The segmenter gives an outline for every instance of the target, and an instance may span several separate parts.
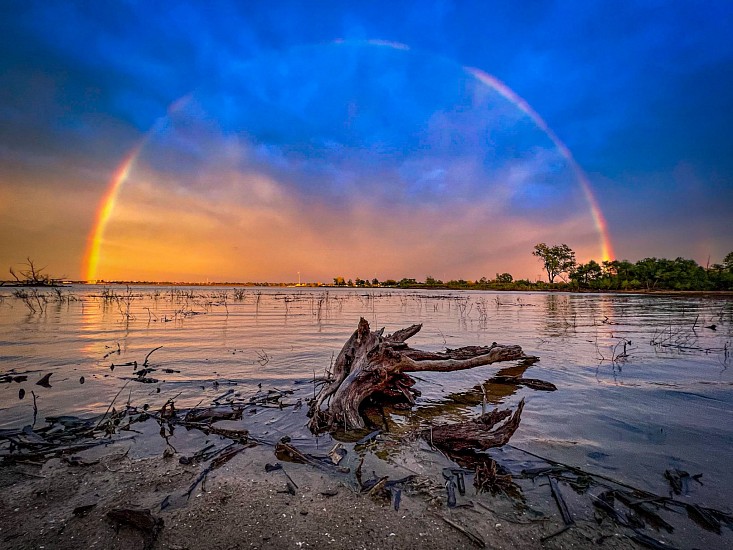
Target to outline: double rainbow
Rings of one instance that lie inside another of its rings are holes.
[[[605,219],[587,177],[567,147],[533,108],[526,101],[500,80],[476,68],[466,68],[467,72],[494,90],[517,107],[543,131],[558,149],[576,175],[590,208],[591,214],[600,237],[602,260],[611,260],[615,256]],[[158,129],[160,120],[130,151],[116,169],[98,208],[92,228],[88,236],[86,249],[81,270],[85,279],[91,283],[97,280],[99,266],[106,228],[113,213],[121,189],[148,139]],[[171,104],[168,113],[181,109],[190,98],[189,94]]]

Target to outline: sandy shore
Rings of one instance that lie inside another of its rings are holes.
[[[397,512],[386,499],[360,494],[332,477],[306,465],[284,463],[287,473],[297,486],[293,494],[287,490],[288,479],[282,470],[266,473],[264,464],[276,462],[271,448],[260,446],[246,450],[209,475],[204,485],[198,485],[188,500],[184,494],[202,470],[202,465],[181,465],[177,457],[130,458],[122,444],[110,447],[97,457],[82,457],[83,465],[72,465],[55,458],[40,466],[25,463],[0,467],[0,542],[5,549],[48,548],[166,548],[170,549],[287,548],[381,549],[400,548],[443,549],[488,547],[493,548],[582,548],[602,537],[604,548],[637,548],[632,541],[589,524],[541,543],[541,538],[556,531],[563,525],[554,520],[534,521],[503,517],[483,505],[449,509],[437,499],[430,498],[429,491],[406,491]],[[119,524],[108,517],[108,511],[119,508],[149,510],[164,523],[156,537],[132,527]]]

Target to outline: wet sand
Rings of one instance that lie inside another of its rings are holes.
[[[166,548],[170,549],[285,548],[385,549],[392,548],[446,549],[481,547],[479,543],[445,521],[444,517],[475,535],[489,548],[581,548],[603,536],[603,548],[637,548],[632,541],[589,523],[542,543],[540,539],[558,530],[562,525],[553,520],[533,521],[505,517],[479,506],[450,509],[423,493],[404,494],[398,512],[384,499],[360,494],[307,465],[285,464],[288,473],[297,485],[294,495],[287,491],[287,479],[282,471],[265,472],[264,463],[276,461],[271,449],[263,446],[248,449],[214,472],[186,498],[185,493],[201,471],[202,465],[181,465],[176,457],[131,458],[123,444],[111,446],[98,456],[81,454],[84,465],[73,466],[57,458],[42,465],[18,464],[0,467],[0,541],[5,549],[48,548]],[[153,516],[163,520],[163,527],[155,538],[131,527],[117,524],[106,516],[114,508],[135,508],[152,511]],[[75,508],[94,505],[86,515],[74,515]],[[169,494],[169,505],[161,511],[161,504]]]

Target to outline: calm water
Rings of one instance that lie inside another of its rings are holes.
[[[60,297],[45,290],[49,301],[42,313],[34,313],[8,289],[0,289],[0,373],[28,374],[28,382],[0,384],[0,427],[19,427],[33,422],[32,390],[36,393],[39,416],[63,414],[88,415],[103,412],[132,373],[132,366],[110,366],[135,361],[141,364],[152,349],[164,346],[150,355],[150,363],[161,370],[150,375],[161,381],[152,384],[128,383],[123,400],[159,406],[174,394],[179,407],[207,402],[231,388],[243,395],[255,392],[259,383],[266,387],[289,388],[324,371],[363,315],[374,328],[385,326],[387,333],[414,323],[424,323],[423,330],[410,341],[413,347],[434,350],[465,345],[516,344],[541,359],[523,375],[548,381],[559,387],[556,393],[489,384],[491,401],[513,407],[523,397],[527,400],[521,425],[511,442],[519,448],[614,477],[662,495],[669,491],[662,473],[671,467],[702,475],[703,485],[693,484],[690,496],[697,503],[725,509],[733,508],[733,469],[733,361],[730,357],[733,320],[733,301],[706,298],[617,295],[366,290],[246,289],[241,297],[231,288],[72,287],[63,289]],[[420,374],[420,415],[408,414],[395,419],[406,425],[433,416],[446,418],[475,415],[478,386],[509,363],[449,374]],[[305,416],[290,414],[286,422],[271,420],[273,433],[302,429]],[[51,389],[34,384],[49,372]],[[21,386],[27,393],[23,400],[18,399]]]

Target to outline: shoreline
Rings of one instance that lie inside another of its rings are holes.
[[[190,287],[201,288],[216,287],[286,289],[313,290],[317,289],[362,291],[369,290],[410,290],[433,291],[478,292],[516,293],[584,294],[613,295],[676,296],[733,298],[733,290],[682,290],[660,289],[636,289],[632,290],[614,289],[580,289],[558,288],[503,288],[481,287],[455,287],[442,285],[430,286],[421,285],[403,286],[349,286],[324,284],[266,283],[245,283],[237,282],[215,283],[160,282],[115,281],[114,282],[94,283],[79,281],[71,281],[58,284],[48,285],[34,285],[0,282],[0,289],[5,288],[58,289],[69,288],[73,286],[79,286],[87,288],[128,287],[142,287],[159,288],[163,287],[180,288]]]
[[[685,547],[694,541],[679,513],[654,506],[645,512],[670,529],[662,532],[655,523],[634,525],[611,511],[614,505],[598,506],[603,490],[653,501],[667,498],[643,492],[608,476],[553,462],[508,444],[488,455],[513,465],[509,485],[500,490],[478,491],[475,474],[419,440],[386,438],[376,447],[343,442],[343,460],[333,465],[326,454],[328,443],[303,463],[280,450],[278,445],[256,437],[241,439],[231,460],[218,461],[232,445],[232,431],[225,429],[220,433],[180,427],[166,436],[156,437],[157,420],[149,419],[130,435],[85,450],[46,451],[54,457],[5,457],[0,467],[0,539],[5,549],[22,550],[29,548],[130,548],[184,550],[238,548],[271,549],[291,548],[394,549],[417,547],[428,550],[474,548],[562,549],[585,548],[591,543],[612,550],[645,548],[650,541],[660,547]],[[707,545],[730,543],[730,514],[700,507],[721,517],[718,534],[696,532]],[[451,483],[456,472],[466,476],[464,485]],[[667,500],[678,508],[688,506],[682,498]]]
[[[323,319],[315,301],[328,292],[249,291],[236,309],[205,300],[226,293],[222,290],[71,290],[67,307],[37,325],[37,345],[53,333],[45,358],[59,392],[68,391],[108,407],[102,418],[73,418],[81,399],[70,401],[72,409],[49,412],[42,404],[50,374],[35,370],[41,353],[27,353],[27,370],[9,374],[6,397],[25,411],[27,422],[18,423],[0,467],[0,542],[13,548],[44,547],[255,548],[319,547],[378,548],[463,548],[477,547],[546,548],[585,547],[590,543],[610,548],[638,548],[632,537],[641,535],[684,548],[702,541],[710,548],[732,542],[733,526],[724,460],[709,463],[696,452],[701,444],[659,452],[655,445],[684,426],[687,406],[656,422],[623,411],[639,393],[624,402],[615,386],[603,389],[603,382],[616,382],[616,367],[633,377],[635,361],[619,360],[617,330],[645,346],[655,332],[637,316],[624,316],[629,307],[655,310],[665,330],[680,301],[590,297],[567,299],[539,295],[495,300],[518,309],[500,308],[491,316],[493,333],[542,349],[543,362],[527,373],[526,383],[520,383],[528,364],[463,377],[455,384],[437,379],[419,381],[425,398],[412,415],[398,409],[374,409],[370,433],[314,435],[307,431],[305,403],[316,393],[315,374],[300,368],[297,376],[288,370],[301,353],[309,366],[329,364],[328,350],[342,343],[353,327],[352,320],[373,304],[351,289],[331,293],[333,318],[324,315],[338,337],[325,341],[312,335]],[[411,439],[405,433],[426,433],[426,424],[477,417],[479,407],[515,404],[520,397],[529,403],[521,440],[486,453],[495,461],[496,486],[481,482],[479,468],[438,451],[426,437]],[[447,338],[468,334],[459,305],[471,301],[471,294],[374,291],[371,296],[384,296],[385,303],[374,311],[388,327],[423,310],[436,329],[427,340],[447,346]],[[701,447],[725,455],[729,448],[714,438],[731,432],[717,427],[720,394],[733,383],[717,374],[719,365],[707,358],[714,371],[699,380],[716,386],[679,387],[680,407],[694,400],[699,418],[713,418],[697,431],[712,440]],[[682,315],[688,332],[720,317],[720,329],[701,332],[700,358],[714,348],[728,361],[729,301],[716,306],[696,301],[705,324]],[[76,339],[88,313],[108,316],[92,328],[99,337],[94,348],[73,349],[66,370],[56,368],[61,356],[55,340],[60,326]],[[147,512],[148,523],[164,522],[157,535],[110,520],[109,513],[120,509]],[[207,314],[217,305],[217,314],[195,322],[164,326],[162,320],[193,305]],[[593,352],[593,332],[614,355],[604,375],[586,355]],[[688,493],[670,499],[667,473],[692,476]],[[275,447],[286,438],[307,457],[305,465],[290,463]],[[618,310],[621,328],[596,322],[598,302]],[[656,372],[647,361],[642,381],[665,382],[663,392],[678,378]],[[724,528],[700,524],[689,512],[693,505]],[[641,498],[651,519],[629,528]],[[137,300],[135,310],[108,306],[104,298]],[[41,397],[41,411],[52,426],[36,426],[35,393]],[[29,324],[20,307],[15,313],[20,341]],[[566,528],[558,494],[564,495],[574,525]],[[243,407],[241,418],[230,418],[221,401]],[[557,384],[558,394],[537,393],[543,379]],[[562,306],[579,302],[580,326]],[[568,341],[586,352],[565,362]],[[545,325],[558,340],[533,342]],[[611,411],[620,429],[605,431],[607,411]],[[648,392],[655,400],[650,404],[671,402],[666,393]],[[130,380],[141,382],[133,400],[126,389]],[[657,529],[659,519],[675,527],[674,535]],[[229,462],[218,462],[229,447],[238,451]],[[81,451],[91,435],[100,446]],[[493,303],[493,298],[474,294],[472,300]],[[597,506],[600,498],[616,501],[605,508]],[[343,463],[331,456],[339,443]],[[488,326],[476,343],[489,342]],[[394,510],[396,494],[403,495],[400,510]],[[264,332],[276,335],[273,340],[256,339]],[[280,461],[285,472],[265,466]],[[698,368],[695,357],[680,365]],[[143,315],[150,305],[158,316]],[[197,482],[209,470],[205,487]],[[405,311],[405,302],[420,306]],[[110,435],[118,442],[107,448]]]
[[[102,454],[80,453],[75,466],[54,458],[42,465],[17,464],[0,468],[0,517],[4,518],[0,534],[5,549],[40,548],[153,548],[178,550],[200,548],[255,548],[262,549],[301,548],[370,549],[419,547],[429,550],[461,548],[566,548],[587,545],[588,536],[605,537],[604,548],[639,548],[628,538],[583,520],[577,529],[571,529],[542,543],[542,539],[562,529],[562,520],[555,516],[536,521],[529,515],[508,516],[468,499],[464,506],[451,509],[417,491],[405,492],[397,512],[388,499],[358,492],[305,464],[285,463],[286,471],[298,488],[290,491],[282,472],[265,473],[265,464],[276,459],[264,445],[248,449],[214,472],[186,499],[183,494],[201,468],[195,465],[181,465],[176,457],[133,458],[117,443]],[[157,534],[109,519],[108,511],[119,509],[150,510],[152,517],[163,522]],[[161,510],[161,502],[170,503]]]

